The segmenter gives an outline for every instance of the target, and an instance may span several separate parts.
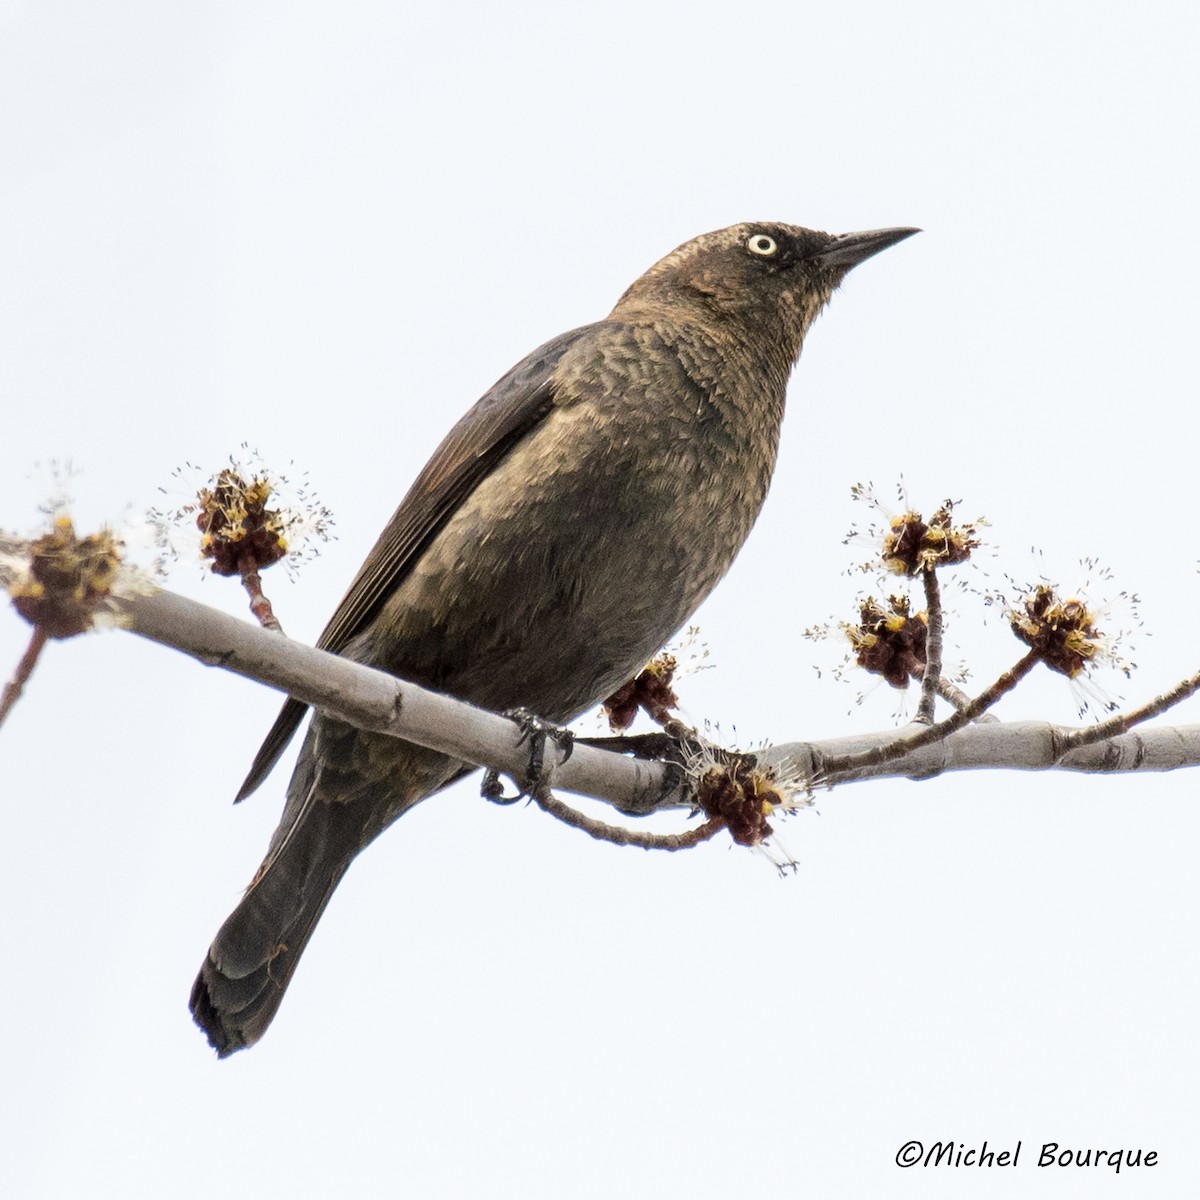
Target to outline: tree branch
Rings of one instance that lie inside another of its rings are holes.
[[[475,763],[494,767],[522,781],[529,758],[518,727],[510,720],[286,638],[162,589],[117,600],[120,624],[141,636],[173,647],[205,662],[273,686],[357,727],[401,737]],[[985,704],[979,699],[939,725],[953,730],[938,741],[935,727],[920,727],[913,738],[893,730],[777,746],[759,756],[764,763],[791,762],[807,779],[826,779],[832,766],[840,783],[883,777],[922,778],[947,771],[989,768],[1123,772],[1168,770],[1200,764],[1200,725],[1142,730],[1075,748],[1071,739],[1081,731],[1045,722],[969,722]],[[554,787],[602,800],[631,815],[690,804],[690,797],[677,769],[578,743],[568,761],[554,768]],[[894,750],[898,740],[909,748],[900,756]]]
[[[121,628],[179,650],[208,665],[240,674],[285,692],[355,727],[408,740],[478,765],[492,766],[524,784],[530,756],[524,733],[513,721],[368,667],[291,640],[168,591],[156,589],[145,594],[110,599]],[[619,754],[579,745],[565,762],[553,767],[553,784],[561,789],[602,799],[629,814],[641,814],[690,803],[680,771],[672,766],[635,760]]]
[[[118,626],[218,667],[274,687],[356,727],[409,740],[469,762],[498,769],[525,785],[530,751],[518,726],[508,719],[300,643],[139,580],[112,591],[99,605]],[[778,746],[758,755],[761,762],[803,780],[842,783],[882,777],[922,778],[954,770],[994,768],[1112,772],[1159,771],[1200,764],[1200,725],[1123,732],[1099,742],[1093,732],[1038,722],[969,722],[1004,691],[1011,677],[1008,672],[991,689],[936,726],[898,733],[894,730]],[[626,753],[578,744],[566,762],[553,765],[552,787],[605,801],[630,816],[692,805],[696,785],[678,765],[631,758]],[[0,586],[11,583],[18,571],[13,559],[24,543],[0,536]],[[1149,715],[1194,688],[1195,676],[1135,715]]]
[[[1134,773],[1167,771],[1200,764],[1200,724],[1170,727],[1144,728],[1105,741],[1072,748],[1073,728],[1037,721],[1007,722],[977,722],[936,742],[908,752],[901,760],[870,763],[838,771],[837,785],[873,778],[901,776],[919,780],[951,771],[982,769],[1040,770],[1059,769],[1089,773]],[[817,742],[795,742],[772,746],[759,756],[762,763],[818,779],[826,775],[826,762],[867,755],[897,740],[894,732],[860,734]]]

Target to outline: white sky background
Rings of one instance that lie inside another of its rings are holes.
[[[858,269],[815,328],[794,379],[776,484],[750,544],[699,619],[718,667],[684,683],[688,711],[752,740],[829,736],[890,723],[895,699],[815,676],[837,654],[800,638],[806,625],[852,611],[849,485],[870,478],[888,495],[901,472],[919,507],[953,496],[993,521],[994,569],[1032,575],[1031,544],[1072,584],[1080,555],[1097,553],[1144,602],[1135,681],[1104,681],[1131,700],[1151,696],[1197,666],[1196,601],[1195,484],[1200,173],[1197,167],[1197,28],[1183,5],[770,5],[0,4],[0,525],[31,531],[51,487],[47,460],[71,460],[81,527],[150,505],[185,460],[214,470],[245,440],[273,464],[308,469],[341,533],[296,586],[267,577],[287,631],[313,639],[385,520],[447,427],[512,363],[549,336],[605,314],[631,279],[683,239],[741,219],[778,219],[837,231],[915,223],[927,231]],[[16,1197],[243,1196],[1181,1196],[1198,1194],[1196,775],[1116,779],[993,773],[845,788],[782,828],[801,871],[783,882],[762,857],[718,842],[677,857],[602,846],[528,808],[497,809],[468,785],[411,813],[356,863],[320,925],[276,1023],[259,1047],[218,1064],[185,1007],[205,947],[256,868],[280,809],[285,771],[241,808],[229,802],[279,702],[271,692],[122,634],[52,645],[0,738],[1,1194]],[[1025,1146],[1016,1170],[898,1170],[893,1156],[908,1138]],[[1019,655],[1021,647],[967,599],[948,634],[983,684]],[[1130,1175],[1034,1167],[1040,1143],[1157,1149],[1162,1165]],[[1063,681],[1034,678],[1000,714],[1074,721],[1075,701]],[[172,586],[242,615],[238,587],[184,568]],[[15,663],[29,632],[13,614],[0,618],[0,673]]]

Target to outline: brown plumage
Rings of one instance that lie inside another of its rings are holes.
[[[555,722],[567,721],[596,704],[632,676],[687,618],[727,571],[759,512],[773,472],[787,381],[809,326],[849,268],[916,231],[893,229],[837,236],[775,223],[746,223],[701,236],[673,251],[632,284],[606,319],[552,339],[514,367],[452,429],[402,501],[318,642],[318,646],[496,711],[522,705]],[[192,1012],[221,1057],[255,1043],[268,1028],[323,907],[355,855],[401,814],[469,769],[465,763],[402,741],[357,731],[317,713],[302,746],[280,825],[245,897],[217,934],[191,993]],[[252,792],[277,761],[304,715],[304,705],[288,699],[238,796]]]

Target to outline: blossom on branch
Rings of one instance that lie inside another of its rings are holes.
[[[291,572],[317,554],[317,543],[331,539],[332,512],[320,502],[303,477],[295,485],[285,476],[267,469],[257,452],[243,445],[243,458],[230,457],[229,465],[200,485],[189,486],[187,498],[171,511],[152,511],[160,545],[171,558],[180,559],[188,547],[210,562],[213,573],[225,576],[243,575],[248,568],[260,571],[282,560]],[[172,473],[180,482],[201,472],[190,463]],[[199,537],[185,535],[185,530],[198,530]]]
[[[13,605],[26,620],[52,638],[71,637],[92,628],[97,611],[117,583],[122,563],[122,544],[108,528],[81,538],[76,534],[71,517],[61,513],[55,517],[50,531],[29,544],[27,557],[15,569],[7,588]]]

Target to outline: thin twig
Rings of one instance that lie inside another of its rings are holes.
[[[29,643],[10,680],[0,694],[0,724],[1,726],[20,696],[33,671],[48,637],[43,627],[35,625]]]
[[[1015,686],[1040,660],[1039,654],[1032,649],[1011,668],[1000,675],[992,685],[964,707],[941,722],[930,726],[918,733],[896,739],[890,744],[865,750],[860,753],[831,757],[821,764],[821,784],[831,784],[839,773],[859,768],[880,765],[944,738],[963,727],[995,703]]]
[[[697,827],[675,834],[664,834],[632,830],[622,826],[611,825],[577,811],[556,798],[545,784],[534,788],[530,795],[543,810],[557,819],[588,834],[593,838],[617,845],[632,846],[648,850],[676,851],[691,848],[711,838],[724,827],[724,821],[717,817],[710,818]]]
[[[937,680],[936,687],[937,693],[955,709],[962,709],[971,703],[971,697],[960,688],[943,675]],[[998,720],[993,714],[985,713],[976,719],[985,722]],[[923,680],[924,672],[915,668],[912,672],[912,677],[919,681]]]
[[[239,562],[239,573],[244,587],[250,597],[250,610],[263,628],[283,634],[281,625],[274,613],[269,599],[263,591],[260,573],[254,555],[246,554]]]
[[[1200,671],[1153,700],[1124,714],[1118,714],[1093,726],[1072,731],[1065,740],[1065,752],[1087,746],[1127,732],[1132,727],[1158,715],[1195,693],[1200,687]]]
[[[926,639],[926,663],[923,676],[921,697],[915,719],[918,723],[933,725],[935,706],[942,669],[943,617],[939,586],[936,570],[932,567],[927,567],[922,574],[926,601],[927,634]]]

